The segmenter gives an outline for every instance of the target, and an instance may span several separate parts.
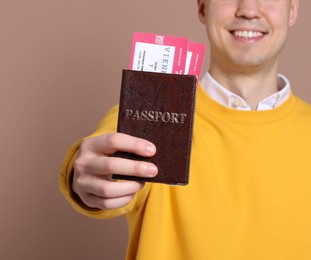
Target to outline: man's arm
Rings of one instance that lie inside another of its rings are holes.
[[[90,217],[97,218],[109,218],[118,216],[126,213],[130,211],[136,202],[137,196],[134,196],[135,191],[143,187],[143,183],[131,182],[125,182],[121,185],[121,189],[127,190],[130,185],[130,191],[123,193],[122,199],[117,199],[112,203],[112,196],[120,197],[119,195],[120,184],[111,179],[111,174],[123,172],[124,174],[135,174],[135,171],[140,173],[144,171],[145,163],[135,162],[130,162],[123,159],[111,157],[115,150],[123,149],[135,152],[142,155],[152,154],[152,149],[146,153],[146,145],[151,145],[148,141],[116,133],[117,120],[118,116],[118,106],[115,106],[108,111],[106,115],[100,123],[96,131],[90,136],[73,144],[68,150],[62,165],[59,181],[61,191],[67,200],[75,210]],[[106,208],[112,208],[118,200],[119,205],[126,204],[125,200],[129,201],[131,197],[135,197],[125,207],[114,210],[100,210]],[[93,193],[86,189],[91,189],[101,194],[91,196]],[[96,198],[97,204],[93,204],[94,200],[90,197]],[[108,195],[109,198],[105,198],[99,195]],[[107,172],[102,168],[108,168]],[[92,166],[95,161],[96,166]],[[143,192],[147,191],[145,187]],[[131,169],[135,170],[131,173]],[[119,201],[123,200],[123,203]]]

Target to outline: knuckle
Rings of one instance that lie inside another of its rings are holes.
[[[91,141],[91,139],[84,139],[80,145],[80,154],[82,150],[83,151],[84,151],[88,149],[89,145],[89,144]]]
[[[85,196],[81,197],[81,199],[83,202],[84,203],[88,206],[91,207],[95,207],[93,199],[91,196]]]
[[[107,158],[104,162],[104,166],[105,172],[109,173],[113,173],[115,169],[116,165],[115,160],[112,158]]]
[[[84,178],[81,176],[77,176],[77,175],[76,173],[73,179],[72,187],[74,192],[80,196],[78,197],[82,197],[85,196],[84,192],[85,188],[85,178]]]
[[[83,177],[80,175],[75,173],[76,177],[75,175],[74,182],[76,188],[77,186],[77,189],[80,189],[78,188],[83,187],[85,182]]]
[[[111,200],[103,199],[101,199],[99,204],[100,208],[108,210],[113,209],[114,209],[113,204],[112,206]]]
[[[122,207],[128,204],[133,199],[134,195],[130,195],[125,197],[124,197],[121,199],[113,200],[115,199],[102,199],[100,203],[100,207],[103,209],[107,210],[111,210]]]
[[[103,185],[99,192],[101,194],[99,195],[105,198],[111,198],[113,193],[114,188],[112,184],[114,183],[107,182],[105,185]]]
[[[75,160],[74,165],[75,172],[78,174],[78,177],[80,173],[85,171],[85,170],[87,167],[87,163],[83,158],[79,157]]]
[[[107,144],[111,147],[116,147],[118,140],[119,139],[117,134],[113,133],[109,134],[106,135],[106,140]]]
[[[145,168],[144,164],[143,164],[139,162],[135,162],[134,165],[134,173],[137,175],[143,175]]]

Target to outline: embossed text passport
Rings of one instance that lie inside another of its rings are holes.
[[[114,174],[112,178],[117,179],[141,181],[163,183],[171,185],[187,185],[189,181],[189,172],[194,114],[196,91],[197,77],[194,75],[189,75],[169,74],[143,71],[123,70],[122,76],[120,100],[119,106],[118,127],[117,131],[145,139],[155,144],[158,152],[151,158],[142,157],[134,154],[122,152],[117,152],[114,156],[136,160],[142,160],[154,163],[158,168],[158,175],[153,178],[144,178]]]

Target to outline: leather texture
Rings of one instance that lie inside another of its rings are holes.
[[[145,139],[155,144],[157,148],[157,152],[153,157],[149,158],[142,157],[137,155],[123,152],[117,152],[114,156],[136,160],[141,160],[154,163],[158,168],[158,175],[153,178],[144,178],[132,176],[127,176],[115,174],[112,178],[116,179],[163,183],[171,185],[187,185],[189,181],[189,172],[193,125],[197,80],[195,76],[191,75],[187,75],[167,74],[128,70],[123,70],[122,77],[119,107],[118,126],[117,131]]]

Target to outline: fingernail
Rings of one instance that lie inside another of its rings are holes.
[[[145,151],[150,155],[153,155],[155,151],[155,147],[153,145],[149,144],[148,143],[145,147]]]
[[[152,177],[156,175],[157,173],[157,168],[156,166],[152,164],[148,164],[146,167],[146,172],[148,175]]]

